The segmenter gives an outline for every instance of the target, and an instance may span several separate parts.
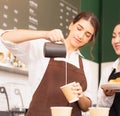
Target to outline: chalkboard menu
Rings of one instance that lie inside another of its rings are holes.
[[[62,29],[65,35],[67,34],[67,31],[69,23],[80,10],[80,0],[0,0],[0,28],[3,29],[13,29],[17,28],[32,29],[36,30],[40,29],[41,30],[45,29],[47,30],[51,29],[58,28]]]

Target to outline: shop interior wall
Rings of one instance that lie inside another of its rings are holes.
[[[101,63],[114,61],[115,60],[117,56],[115,54],[111,44],[112,31],[115,25],[119,22],[120,22],[120,5],[119,7],[120,1],[118,0],[115,1],[111,0],[112,1],[106,0],[102,0],[102,17],[101,15],[102,26],[101,41],[102,41],[101,44],[101,52],[102,50],[101,57]]]

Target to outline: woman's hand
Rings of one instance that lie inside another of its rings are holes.
[[[53,29],[55,30],[47,31],[47,37],[50,41],[55,42],[59,42],[60,41],[64,42],[64,37],[62,31],[59,29]]]
[[[115,92],[114,90],[110,90],[104,89],[102,88],[105,95],[108,96],[112,96],[116,93]]]
[[[73,84],[73,88],[72,88],[74,93],[78,95],[79,100],[78,101],[79,106],[82,110],[83,111],[88,111],[88,109],[91,105],[91,100],[87,97],[85,96],[83,90],[82,89],[82,85],[81,87],[80,83],[76,82]],[[92,93],[91,92],[91,94],[92,94]]]
[[[78,99],[79,98],[83,97],[83,91],[81,86],[80,83],[76,82],[73,84],[73,88],[72,88],[74,93],[78,95]]]

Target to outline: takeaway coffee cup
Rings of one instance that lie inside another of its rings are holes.
[[[61,87],[60,88],[65,96],[69,103],[72,103],[79,100],[78,95],[74,93],[73,93],[72,89],[73,85],[75,82],[74,82],[67,84]]]
[[[108,116],[109,114],[109,108],[103,107],[91,107],[90,106],[89,111],[90,116]]]
[[[72,107],[66,107],[62,106],[64,107],[60,106],[56,106],[54,107],[50,107],[52,116],[71,116],[72,111]]]
[[[66,57],[66,48],[64,44],[62,43],[56,43],[50,42],[46,42],[44,45],[44,49],[43,53],[44,51],[44,56],[47,57],[52,57],[50,58],[59,57]]]

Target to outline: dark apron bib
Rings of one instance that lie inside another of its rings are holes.
[[[66,66],[65,62],[61,61],[54,61],[54,59],[52,58],[49,63],[48,67],[41,82],[35,92],[33,96],[33,98],[30,104],[30,106],[27,113],[27,116],[51,116],[50,107],[53,106],[72,106],[73,108],[72,112],[72,116],[82,116],[81,114],[81,110],[77,102],[70,104],[69,103],[66,99],[61,90],[60,91],[60,87],[64,85],[65,83],[65,64]],[[68,83],[75,81],[80,83],[84,91],[86,90],[87,86],[86,78],[83,70],[83,66],[81,58],[80,59],[80,68],[78,68],[73,65],[68,63],[67,65],[67,69]]]
[[[112,105],[110,109],[109,116],[120,116],[120,94],[118,91],[115,95],[115,97]],[[117,79],[115,78],[120,77],[120,72],[115,73],[115,69],[114,69],[109,77],[109,81],[111,79]]]

